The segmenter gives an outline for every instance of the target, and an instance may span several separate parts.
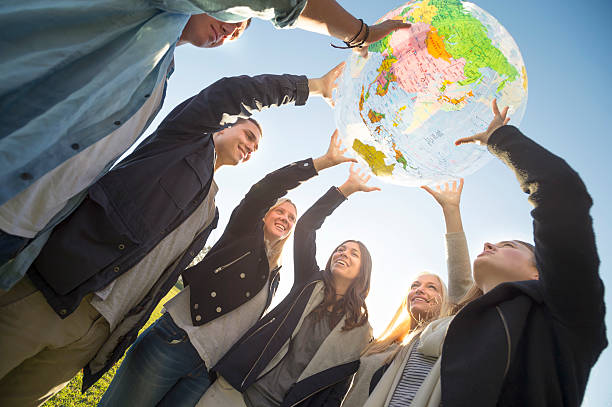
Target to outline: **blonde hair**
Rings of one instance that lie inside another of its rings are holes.
[[[270,243],[264,236],[265,247],[269,265],[276,267],[277,266],[281,265],[282,252],[285,244],[293,232],[293,228],[284,238],[280,239],[274,243]],[[290,199],[286,198],[279,198],[273,206],[269,208],[269,209],[264,216],[264,220],[267,214],[284,203],[288,203],[292,205],[296,211],[297,216],[297,207]]]
[[[413,317],[412,319],[408,307],[408,297],[410,290],[405,296],[400,306],[397,310],[394,316],[382,334],[367,346],[361,354],[365,356],[385,352],[389,347],[395,343],[402,344],[408,343],[412,338],[418,334],[432,321],[440,317],[448,315],[450,311],[450,306],[448,298],[448,291],[446,285],[437,274],[428,272],[421,272],[415,278],[426,275],[436,277],[442,287],[440,309],[439,313],[430,317],[429,319],[420,321],[416,326],[412,326]],[[400,347],[390,355],[386,362],[388,362],[394,358],[396,353]]]

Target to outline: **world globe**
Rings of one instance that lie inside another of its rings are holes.
[[[526,68],[517,45],[506,29],[492,16],[474,4],[455,0],[423,0],[409,2],[383,16],[378,22],[390,19],[398,19],[412,24],[410,28],[403,28],[370,45],[368,58],[364,58],[355,53],[349,57],[335,97],[335,120],[343,142],[363,164],[368,166],[375,175],[385,181],[408,186],[431,185],[469,175],[484,165],[491,157],[485,147],[474,144],[455,146],[455,140],[484,131],[492,119],[491,103],[496,97],[499,107],[508,106],[512,124],[518,125],[524,115],[528,92]]]

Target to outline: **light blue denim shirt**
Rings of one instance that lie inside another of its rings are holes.
[[[173,59],[174,48],[191,14],[207,13],[220,20],[234,22],[254,17],[270,20],[278,28],[290,27],[303,10],[306,0],[77,0],[3,0],[0,4],[0,114],[0,205],[25,189],[43,175],[71,157],[110,134],[140,109],[157,85],[164,80]],[[84,193],[71,201],[18,257],[0,267],[0,286],[6,290],[23,275],[40,250],[53,227],[69,214],[83,197]]]
[[[253,16],[269,19],[278,27],[289,27],[302,11],[306,1],[186,0],[94,0],[85,2],[81,0],[4,0],[0,6],[0,26],[2,30],[0,41],[0,169],[0,205],[30,185],[40,177],[74,155],[111,133],[138,110],[163,78],[173,57],[174,47],[191,14],[206,13],[226,21],[239,21]]]

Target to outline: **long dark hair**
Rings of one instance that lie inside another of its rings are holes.
[[[365,324],[368,320],[368,312],[365,300],[369,292],[372,267],[372,258],[367,248],[362,242],[355,240],[346,240],[336,247],[330,256],[323,272],[323,279],[325,286],[324,298],[321,304],[315,308],[314,312],[318,320],[322,319],[326,313],[325,311],[330,307],[332,308],[332,315],[339,314],[346,314],[345,323],[342,330],[347,331]],[[338,248],[349,242],[355,243],[359,246],[361,254],[361,263],[358,276],[354,279],[344,295],[341,299],[336,299],[336,290],[333,275],[331,269],[332,256]]]

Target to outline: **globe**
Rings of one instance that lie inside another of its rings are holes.
[[[411,28],[403,28],[370,45],[368,58],[363,58],[355,53],[349,57],[335,96],[335,120],[343,142],[363,164],[368,166],[375,175],[385,181],[408,186],[431,185],[469,175],[484,165],[491,157],[485,147],[474,144],[455,146],[455,140],[484,131],[492,119],[491,102],[496,97],[499,107],[508,106],[512,124],[519,124],[524,114],[527,100],[527,74],[520,51],[508,31],[492,16],[474,4],[455,0],[423,0],[409,2],[383,16],[378,22],[390,19],[398,19],[412,24]]]

